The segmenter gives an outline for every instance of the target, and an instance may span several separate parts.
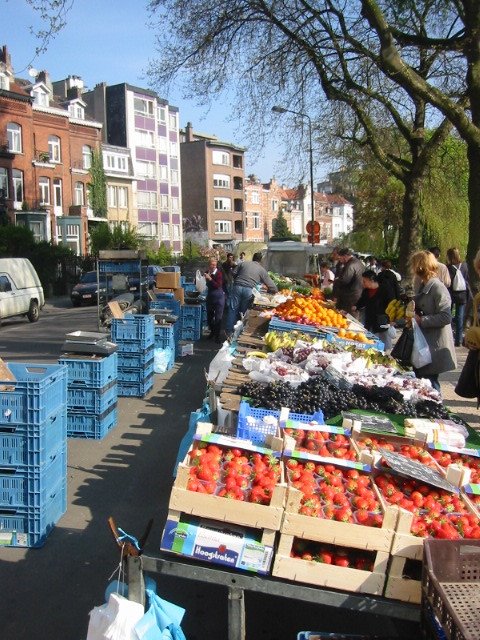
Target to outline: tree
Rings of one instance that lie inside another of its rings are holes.
[[[0,257],[24,257],[30,254],[35,243],[33,232],[27,226],[19,226],[11,224],[6,224],[1,227],[0,240]]]
[[[89,185],[90,204],[95,217],[107,217],[107,203],[106,182],[106,178],[103,166],[103,160],[101,151],[93,150],[92,154],[90,171],[91,181]]]
[[[278,213],[276,218],[272,220],[272,231],[273,235],[271,240],[298,240],[298,236],[293,235],[288,227],[288,225],[281,208]]]
[[[90,249],[92,254],[97,255],[100,250],[113,249],[113,250],[128,249],[140,249],[143,245],[143,240],[138,235],[135,229],[129,225],[125,228],[117,226],[112,230],[107,222],[96,225],[90,232]]]

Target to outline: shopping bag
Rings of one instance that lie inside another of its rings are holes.
[[[207,287],[206,284],[206,279],[205,277],[200,270],[197,270],[196,273],[195,285],[198,292],[203,293]]]
[[[411,356],[411,363],[415,369],[420,369],[426,366],[432,362],[432,358],[429,346],[424,335],[415,319],[412,317],[413,340],[413,344]]]
[[[393,348],[390,354],[404,367],[408,367],[412,365],[411,358],[413,343],[413,329],[409,327],[405,327]]]
[[[147,589],[146,592],[148,600],[148,608],[144,615],[136,624],[134,633],[137,640],[186,640],[185,636],[180,626],[185,610],[178,606],[159,597],[154,591]]]
[[[455,388],[455,393],[461,397],[466,398],[477,398],[477,408],[480,397],[480,361],[479,356],[480,352],[477,350],[470,350],[467,355],[464,365]]]
[[[90,617],[87,635],[87,640],[136,640],[135,630],[135,625],[143,618],[144,614],[143,606],[137,603],[130,601],[126,598],[116,593],[111,593],[107,603],[99,607],[95,607],[90,613]]]

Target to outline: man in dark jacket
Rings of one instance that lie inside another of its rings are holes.
[[[364,267],[362,263],[358,258],[354,257],[352,251],[347,248],[343,248],[338,251],[339,261],[343,266],[339,275],[335,278],[334,285],[334,293],[337,309],[342,310],[349,313],[356,304],[362,294],[363,286],[362,275],[364,271]]]

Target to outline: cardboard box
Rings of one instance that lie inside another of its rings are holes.
[[[184,304],[184,300],[185,294],[184,289],[180,287],[178,288],[171,288],[165,287],[161,288],[155,287],[153,294],[169,293],[173,293],[175,300],[179,301],[182,306]]]
[[[180,272],[162,272],[156,274],[156,287],[160,289],[165,288],[175,289],[181,287],[180,277],[181,277]]]

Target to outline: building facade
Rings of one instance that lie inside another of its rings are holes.
[[[181,132],[180,152],[181,156],[184,227],[186,238],[203,242],[209,246],[220,245],[227,251],[232,249],[237,242],[245,239],[244,215],[245,211],[244,192],[245,179],[244,168],[244,148],[220,140],[215,137],[194,132],[191,123],[187,123],[185,130]]]

